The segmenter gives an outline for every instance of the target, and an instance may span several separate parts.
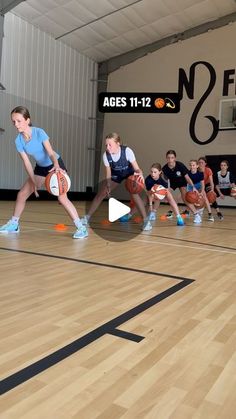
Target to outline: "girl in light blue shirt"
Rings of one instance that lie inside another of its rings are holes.
[[[13,216],[8,223],[0,227],[0,233],[16,233],[20,232],[19,221],[25,206],[26,201],[33,192],[37,198],[39,196],[37,191],[44,184],[46,175],[53,170],[64,172],[66,169],[62,160],[58,153],[53,150],[48,136],[43,129],[32,126],[28,109],[22,106],[18,106],[11,111],[11,118],[13,123],[18,132],[15,142],[17,150],[23,162],[28,178],[18,193]],[[84,238],[88,236],[87,228],[82,225],[76,209],[68,198],[66,193],[58,197],[59,202],[61,203],[73,221],[77,229],[72,238]],[[28,155],[33,157],[36,162],[35,168],[33,168]]]

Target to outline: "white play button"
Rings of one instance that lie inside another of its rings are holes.
[[[114,198],[109,198],[108,204],[108,218],[110,222],[114,222],[115,221],[121,217],[127,214],[131,211],[130,207],[122,203]]]

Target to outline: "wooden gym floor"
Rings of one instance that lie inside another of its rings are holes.
[[[74,229],[62,208],[55,202],[33,202],[28,203],[22,218],[20,235],[0,235],[1,347],[0,355],[1,387],[2,391],[0,417],[4,419],[192,419],[234,419],[236,409],[236,267],[235,248],[236,238],[235,209],[224,209],[225,220],[212,223],[204,221],[202,225],[194,225],[191,218],[186,220],[186,227],[177,227],[174,220],[155,221],[153,231],[132,235],[140,226],[131,221],[128,227],[115,222],[111,227],[100,223],[101,219],[94,220],[101,229],[111,229],[111,237],[130,235],[130,240],[119,242],[104,240],[91,230],[86,240],[74,240],[70,237]],[[7,220],[15,203],[0,201],[0,224]],[[56,231],[53,226],[59,223],[68,224],[68,230]],[[84,214],[84,203],[79,203],[80,214]],[[161,206],[159,216],[169,208]]]

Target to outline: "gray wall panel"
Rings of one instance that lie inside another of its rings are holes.
[[[14,147],[15,130],[11,125],[9,114],[12,108],[18,105],[24,105],[29,108],[33,124],[45,129],[52,141],[53,147],[62,155],[72,179],[72,191],[85,191],[86,186],[93,186],[94,166],[94,153],[88,150],[88,147],[94,147],[96,124],[89,117],[94,116],[96,109],[96,83],[90,81],[97,77],[97,64],[90,59],[80,54],[76,51],[51,37],[13,14],[9,12],[5,17],[2,61],[1,82],[6,88],[6,92],[0,92],[0,125],[6,132],[0,135],[0,188],[19,189],[23,180],[26,176],[20,160]]]

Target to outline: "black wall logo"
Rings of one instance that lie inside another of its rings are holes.
[[[208,139],[199,139],[196,134],[195,127],[198,114],[203,104],[206,100],[214,88],[216,81],[216,72],[212,65],[205,61],[197,61],[191,65],[189,72],[189,79],[183,67],[179,69],[179,79],[178,92],[182,100],[184,87],[189,99],[194,99],[195,78],[196,68],[201,65],[207,69],[209,73],[209,83],[205,91],[199,100],[194,110],[190,120],[189,127],[189,132],[192,139],[195,143],[201,145],[205,145],[211,143],[216,137],[219,131],[219,121],[214,116],[210,115],[204,115],[211,123],[212,127],[212,131]],[[229,85],[235,83],[234,77],[235,75],[235,69],[224,70],[223,83],[222,96],[229,96]],[[236,93],[236,83],[235,85],[235,95]]]

